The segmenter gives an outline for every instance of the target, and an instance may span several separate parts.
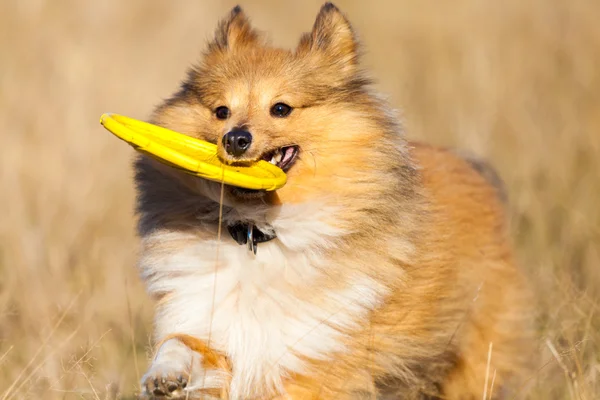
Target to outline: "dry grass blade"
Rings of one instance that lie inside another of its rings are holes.
[[[135,328],[133,320],[133,315],[131,309],[131,305],[128,282],[126,280],[125,285],[127,304],[127,310],[129,323],[131,343],[133,358],[134,365],[138,384],[140,383],[141,377],[139,368],[138,363],[137,350],[137,346],[135,338]]]
[[[210,317],[209,322],[208,336],[207,345],[210,348],[212,336],[212,330],[217,289],[217,280],[219,264],[220,243],[221,243],[222,226],[223,210],[225,185],[223,179],[221,179],[219,206],[218,231],[217,232],[217,242],[215,260],[215,265],[212,296]],[[202,384],[202,388],[204,385],[207,371],[205,369],[203,373]],[[186,393],[186,400],[189,398],[189,390]],[[222,169],[222,174],[224,174],[224,169]]]
[[[495,368],[493,373],[492,380],[490,386],[490,392],[489,396],[487,400],[492,400],[493,396],[493,391],[496,375],[497,370]]]
[[[102,340],[111,330],[109,329],[104,333],[90,346],[89,347],[84,354],[71,365],[67,371],[68,372],[72,371],[75,368],[79,368],[81,367],[81,363],[86,359],[91,352],[91,351],[95,349]]]
[[[79,328],[74,331],[61,343],[52,350],[41,362],[37,364],[35,368],[30,371],[14,388],[12,392],[7,393],[3,400],[7,400],[11,398],[16,395],[21,388],[30,381],[31,378],[45,365],[48,360],[52,358],[55,352],[56,352],[73,338],[77,333]]]
[[[487,400],[488,385],[488,381],[490,372],[490,366],[492,353],[493,343],[491,342],[490,341],[489,346],[487,360],[486,370],[484,387],[483,396],[483,400]]]
[[[14,345],[11,345],[0,357],[0,365],[1,365],[5,357],[11,352],[14,347]]]
[[[23,376],[33,364],[44,349],[46,345],[52,337],[63,321],[75,303],[81,292],[77,296],[75,296],[68,306],[63,312],[48,334],[30,360],[12,383],[6,390],[3,394],[2,400],[8,399],[12,392],[15,387],[19,384],[19,388],[23,383],[19,383]]]
[[[545,342],[551,353],[560,367],[563,371],[565,376],[566,381],[569,386],[570,394],[571,398],[575,398],[575,388],[573,387],[573,383],[571,379],[571,375],[568,368],[563,361],[561,357],[555,347],[548,338]]]
[[[97,400],[101,400],[97,392],[87,374],[82,370],[81,373],[84,377],[85,379],[88,383],[95,399]]]

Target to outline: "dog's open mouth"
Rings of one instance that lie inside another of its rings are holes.
[[[286,172],[292,167],[299,153],[299,146],[293,145],[278,148],[264,153],[261,159],[270,162]],[[258,197],[263,195],[266,191],[260,190],[247,189],[238,187],[232,187],[231,192],[235,195],[240,197],[249,198]]]
[[[292,166],[298,154],[299,150],[298,146],[285,146],[272,151],[267,152],[263,155],[262,159],[271,163],[275,165],[281,169],[285,172]]]

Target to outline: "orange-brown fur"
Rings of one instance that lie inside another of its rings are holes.
[[[327,293],[352,286],[345,277],[354,269],[389,289],[381,304],[373,308],[354,330],[340,327],[347,352],[332,353],[326,362],[297,354],[309,365],[305,374],[290,373],[283,383],[289,399],[420,398],[426,396],[454,399],[481,399],[487,375],[494,375],[494,398],[517,389],[515,384],[526,372],[532,352],[530,340],[531,305],[527,287],[515,264],[505,225],[506,216],[498,181],[474,166],[484,165],[450,151],[403,140],[400,128],[387,103],[374,94],[359,67],[356,38],[346,18],[334,7],[326,4],[320,12],[312,32],[304,36],[295,52],[272,48],[250,26],[248,19],[237,8],[220,26],[200,66],[191,71],[181,90],[157,109],[152,119],[155,123],[219,144],[220,158],[232,162],[218,139],[235,125],[249,126],[256,140],[242,162],[252,162],[271,149],[291,144],[300,145],[301,156],[289,173],[286,187],[257,199],[236,196],[227,189],[224,198],[227,208],[252,203],[275,210],[281,205],[317,202],[337,207],[325,222],[345,232],[328,248],[317,249],[330,267],[311,285],[286,287],[300,301],[314,302],[333,315],[338,311],[327,299]],[[204,231],[195,226],[196,214],[216,211],[218,203],[199,210],[193,200],[206,194],[198,193],[195,179],[141,157],[137,164],[141,235],[162,231],[187,231],[197,235],[197,240],[214,240],[216,230]],[[217,357],[209,345],[181,332],[180,340],[209,359]],[[295,107],[289,118],[275,120],[264,110],[280,100]],[[171,252],[184,244],[155,242],[143,249],[149,256]],[[223,104],[231,105],[232,115],[226,122],[214,119],[214,109]],[[252,392],[259,398],[287,398],[259,387]],[[218,366],[236,374],[230,363],[220,362]],[[216,227],[219,219],[206,219]]]

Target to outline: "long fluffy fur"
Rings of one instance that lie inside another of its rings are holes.
[[[270,47],[238,7],[221,23],[200,64],[192,69],[178,92],[154,111],[152,122],[219,145],[219,156],[228,160],[219,139],[233,127],[244,125],[255,138],[245,158],[251,162],[273,148],[294,144],[302,149],[283,189],[257,197],[242,197],[227,187],[187,175],[141,156],[136,163],[139,223],[142,246],[140,267],[149,292],[157,299],[156,334],[159,351],[142,382],[147,396],[210,396],[235,399],[276,398],[319,399],[443,397],[450,399],[477,399],[483,394],[489,344],[493,342],[492,371],[496,372],[494,396],[510,392],[514,379],[524,375],[530,356],[530,300],[527,287],[513,261],[497,181],[487,180],[480,160],[464,159],[450,151],[407,142],[390,106],[372,91],[369,81],[359,68],[358,43],[347,18],[329,2],[321,9],[312,31],[303,36],[295,52]],[[260,244],[256,257],[234,241],[224,228],[234,221],[253,221],[260,229],[277,232],[276,240]],[[294,107],[289,117],[277,119],[268,114],[270,106],[281,101]],[[215,108],[224,105],[231,109],[231,117],[224,122],[213,117]]]

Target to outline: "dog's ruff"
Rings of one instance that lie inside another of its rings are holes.
[[[325,302],[315,303],[296,297],[294,293],[310,286],[318,278],[323,278],[328,266],[324,265],[319,249],[334,246],[334,239],[344,233],[320,220],[327,214],[315,206],[283,206],[279,218],[269,223],[277,229],[278,238],[262,245],[256,257],[226,234],[222,236],[221,241],[200,239],[192,233],[170,232],[157,232],[144,239],[144,247],[151,247],[156,243],[168,246],[169,241],[190,242],[188,246],[157,257],[142,257],[140,267],[151,294],[170,293],[168,301],[157,316],[156,336],[158,340],[176,332],[184,332],[204,340],[211,339],[211,346],[231,357],[233,369],[240,372],[234,375],[230,389],[232,398],[248,398],[251,394],[251,388],[266,385],[276,391],[283,391],[282,376],[291,373],[305,374],[304,363],[297,355],[324,360],[331,354],[345,350],[340,340],[343,330],[352,329],[379,303],[389,289],[357,271],[347,277],[348,285],[343,289],[327,293]],[[167,368],[186,352],[170,339],[159,349],[156,359]],[[211,387],[214,376],[204,386]]]

